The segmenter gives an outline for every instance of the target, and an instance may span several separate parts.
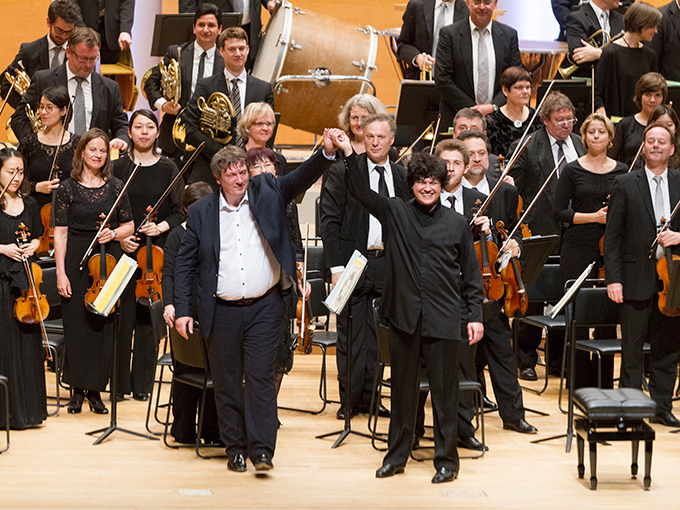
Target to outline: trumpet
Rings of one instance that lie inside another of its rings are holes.
[[[221,92],[213,92],[206,101],[202,96],[198,98],[197,105],[201,113],[200,124],[200,129],[205,135],[219,143],[224,144],[228,143],[232,137],[232,121],[235,115],[235,110],[228,96]],[[194,147],[186,143],[186,128],[184,116],[185,108],[176,117],[172,132],[175,145],[180,149],[186,151],[193,151]]]
[[[588,44],[596,48],[603,48],[607,46],[624,35],[625,31],[623,30],[613,37],[604,29],[599,29],[588,38]],[[579,69],[579,65],[574,62],[571,55],[567,55],[567,59],[572,65],[566,68],[559,68],[559,72],[563,79],[568,79]],[[602,42],[600,36],[604,35],[606,41]]]
[[[420,72],[420,81],[432,81],[433,79],[432,66],[427,64],[423,63],[423,67]]]

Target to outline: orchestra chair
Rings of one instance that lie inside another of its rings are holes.
[[[136,84],[136,79],[131,49],[127,48],[119,52],[119,61],[114,64],[100,64],[100,74],[109,78],[117,82],[120,88],[122,104],[124,110],[130,112],[134,111],[137,100],[139,94],[139,90]]]
[[[4,390],[5,401],[4,412],[5,425],[6,435],[6,444],[4,449],[0,450],[0,454],[4,453],[9,449],[10,443],[10,420],[9,397],[8,382],[8,378],[0,374],[0,384]]]
[[[631,474],[633,479],[637,478],[638,467],[637,461],[640,441],[645,441],[645,471],[643,485],[645,490],[649,490],[651,483],[651,471],[652,449],[655,433],[654,429],[644,422],[644,418],[653,418],[656,413],[656,403],[639,389],[630,388],[606,389],[588,387],[574,390],[574,402],[584,416],[574,418],[577,439],[578,459],[578,477],[583,480],[585,471],[584,460],[585,440],[589,442],[590,464],[590,490],[596,490],[597,486],[596,470],[597,466],[597,442],[632,441],[632,451]]]
[[[194,321],[194,332],[189,334],[188,339],[184,339],[173,327],[170,331],[170,340],[172,357],[181,363],[202,370],[200,373],[173,374],[170,398],[164,425],[163,440],[166,446],[175,449],[183,447],[189,447],[193,445],[177,445],[168,443],[168,429],[171,424],[170,415],[173,404],[173,392],[176,384],[186,384],[197,388],[202,391],[201,401],[199,407],[196,440],[194,447],[197,455],[205,459],[222,457],[226,455],[203,455],[200,450],[201,446],[208,447],[220,447],[220,444],[211,444],[201,445],[201,437],[205,407],[208,390],[213,389],[213,383],[209,371],[205,347],[200,336],[198,322]]]
[[[161,425],[166,425],[158,415],[159,409],[167,407],[168,402],[161,404],[160,400],[163,384],[168,384],[172,381],[164,381],[163,377],[165,368],[172,371],[172,356],[167,350],[169,337],[167,325],[163,317],[164,307],[160,297],[148,305],[150,314],[153,338],[157,347],[157,361],[156,366],[160,368],[160,374],[154,380],[149,398],[145,425],[148,433],[158,436],[162,435],[162,432],[155,432],[150,429],[150,419],[152,407],[154,408],[153,416],[156,422]],[[158,353],[160,349],[161,341],[163,344],[163,352],[158,358]],[[153,403],[155,387],[158,387],[155,398],[155,404]]]
[[[554,319],[546,314],[526,316],[512,322],[513,344],[516,358],[519,347],[519,327],[521,323],[534,327],[540,328],[544,331],[545,337],[544,347],[539,347],[538,351],[543,351],[545,374],[543,387],[539,390],[523,387],[522,388],[540,395],[547,389],[549,379],[549,354],[550,336],[552,332],[564,333],[566,326],[564,314],[559,315]],[[562,298],[564,291],[560,283],[560,266],[556,264],[545,264],[535,283],[525,285],[529,304],[536,303],[543,305],[554,305]]]

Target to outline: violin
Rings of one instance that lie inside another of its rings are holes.
[[[48,346],[47,335],[44,324],[44,320],[49,316],[50,308],[46,296],[40,292],[40,285],[42,282],[42,270],[38,264],[30,263],[26,257],[22,255],[22,262],[25,269],[29,285],[29,290],[21,291],[21,295],[15,300],[14,313],[16,319],[25,324],[31,324],[40,323],[42,336],[48,359],[52,360]],[[17,236],[17,245],[22,246],[29,243],[30,233],[26,225],[22,222],[15,233]]]
[[[672,255],[669,246],[664,249],[664,257],[657,261],[656,267],[657,269],[657,274],[660,281],[660,286],[658,302],[658,306],[662,314],[671,317],[676,317],[680,316],[680,308],[671,308],[667,306],[668,294],[670,283],[670,272],[672,268],[672,261],[680,260],[680,256],[676,255]]]
[[[106,282],[108,277],[116,266],[116,259],[110,254],[106,253],[106,244],[100,243],[100,253],[92,256],[88,262],[88,269],[92,279],[92,285],[87,291],[85,297],[85,303],[93,304],[99,295]],[[104,224],[106,217],[105,213],[101,213],[97,225],[99,229],[103,224],[105,229],[110,227],[109,223]]]
[[[520,222],[520,226],[522,233],[522,239],[532,237],[532,234],[527,224]],[[523,199],[518,195],[518,201],[517,216],[519,221],[522,217],[523,205]]]
[[[306,277],[307,273],[307,262],[309,231],[309,224],[307,224],[305,241],[304,260],[302,272],[298,267],[297,272],[298,279],[302,281],[302,287],[303,291],[301,296],[298,300],[296,311],[296,316],[299,329],[299,335],[296,352],[303,354],[311,354],[312,350],[312,343],[315,327],[311,322],[312,317],[310,300],[305,298],[306,287],[307,283]]]
[[[479,240],[474,242],[475,250],[482,274],[485,296],[492,301],[497,301],[503,296],[504,288],[504,283],[495,268],[498,254],[498,248],[495,243],[486,239],[484,233],[479,229],[473,228],[473,234],[476,229],[479,233]],[[481,200],[477,200],[476,203],[477,208],[481,206]]]
[[[604,234],[600,239],[598,243],[599,250],[600,256],[602,259],[602,265],[598,271],[598,279],[605,279],[604,256]],[[603,208],[608,206],[609,194],[603,202]]]
[[[137,260],[139,267],[143,269],[142,275],[137,281],[135,293],[137,299],[144,298],[150,298],[154,294],[158,294],[162,300],[162,290],[161,283],[164,258],[164,252],[160,247],[153,245],[152,236],[146,235],[146,245],[141,247],[138,251],[137,256]],[[156,217],[152,213],[152,205],[146,208],[148,222],[156,222]]]
[[[519,262],[516,257],[511,257],[508,264],[501,270],[501,277],[505,285],[505,301],[504,305],[506,315],[510,318],[517,318],[522,317],[526,314],[528,303],[528,299],[524,285],[521,276],[521,270]],[[497,221],[496,227],[502,238],[507,244],[508,232],[504,228],[505,224],[501,221]]]

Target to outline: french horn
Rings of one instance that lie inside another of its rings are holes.
[[[201,113],[199,125],[202,132],[208,137],[219,143],[224,144],[228,143],[232,137],[232,120],[236,114],[232,103],[227,95],[221,92],[214,92],[209,97],[207,101],[202,96],[198,98],[197,105]],[[186,129],[184,116],[186,108],[178,114],[173,127],[173,141],[180,150],[191,151],[195,148],[186,143]]]
[[[180,48],[178,48],[178,60],[172,59],[166,67],[162,59],[158,65],[161,76],[161,91],[162,95],[167,101],[179,104],[181,96],[181,76],[179,60],[180,56]],[[142,95],[148,100],[145,90],[145,85],[147,80],[153,72],[154,66],[146,71],[141,82]]]

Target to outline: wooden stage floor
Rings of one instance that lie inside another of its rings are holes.
[[[460,475],[456,482],[439,485],[429,483],[434,472],[431,462],[409,462],[404,473],[389,479],[377,480],[373,474],[381,464],[383,453],[373,450],[369,440],[352,434],[337,450],[330,449],[336,437],[320,440],[313,436],[341,429],[343,423],[335,419],[337,405],[331,405],[319,416],[280,410],[281,427],[273,469],[268,476],[258,477],[249,463],[247,473],[228,472],[225,459],[198,459],[192,449],[169,450],[160,441],[150,441],[117,431],[98,447],[85,432],[108,425],[108,416],[96,416],[84,406],[82,415],[68,415],[65,409],[36,429],[11,432],[11,449],[0,457],[0,508],[129,509],[307,509],[430,509],[530,509],[591,508],[625,510],[680,508],[680,434],[670,434],[668,428],[653,424],[658,436],[654,444],[651,491],[642,491],[642,478],[630,478],[630,443],[620,442],[598,448],[598,491],[588,490],[589,464],[584,481],[577,478],[575,440],[570,454],[565,453],[565,439],[534,445],[529,440],[564,433],[567,419],[556,407],[558,380],[552,377],[547,392],[540,396],[524,391],[525,406],[550,413],[546,418],[527,412],[527,420],[539,428],[539,436],[527,436],[504,430],[497,414],[487,414],[486,435],[490,451],[480,460],[462,460]],[[292,373],[284,379],[279,405],[318,407],[317,389],[321,356],[297,356]],[[127,399],[119,405],[119,426],[143,433],[146,404]],[[329,356],[330,396],[337,395],[334,356]],[[366,415],[353,419],[354,429],[366,432]],[[48,373],[48,393],[53,392],[53,373]],[[642,447],[639,472],[643,472]]]

